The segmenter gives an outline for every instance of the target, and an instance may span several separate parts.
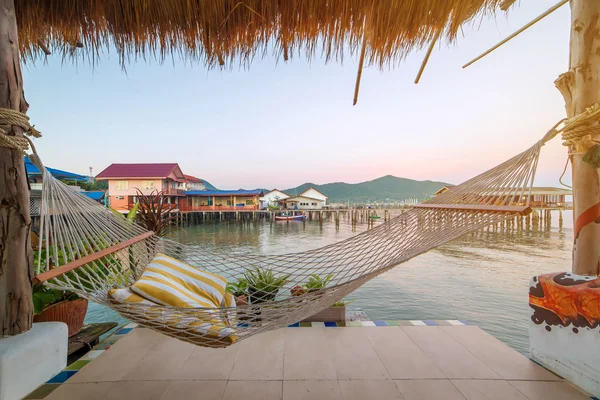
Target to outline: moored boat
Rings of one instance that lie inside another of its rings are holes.
[[[304,215],[288,215],[284,213],[275,216],[275,220],[278,221],[290,221],[297,220],[302,221],[306,219],[306,216]]]

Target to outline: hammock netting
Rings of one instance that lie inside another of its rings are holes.
[[[45,284],[56,289],[71,291],[82,297],[110,307],[127,319],[170,336],[202,346],[223,347],[262,332],[287,326],[311,316],[343,298],[370,280],[403,262],[466,234],[528,212],[529,199],[543,139],[527,150],[498,166],[421,204],[374,228],[346,240],[314,250],[281,255],[241,254],[221,249],[200,249],[150,234],[141,226],[131,222],[55,179],[43,167],[43,182],[37,272],[42,274],[77,260],[91,260],[75,270],[49,280]],[[130,287],[159,252],[206,271],[218,274],[232,281],[257,267],[270,270],[277,276],[287,276],[285,283],[276,292],[263,295],[257,290],[250,294],[250,304],[217,308],[179,308],[167,306],[117,302],[108,295],[109,289]],[[331,278],[326,287],[293,296],[291,288],[304,285],[312,275]],[[210,332],[198,328],[198,322],[205,323],[219,321]]]

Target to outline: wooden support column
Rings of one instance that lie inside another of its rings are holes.
[[[33,260],[30,239],[31,218],[30,220],[29,192],[23,154],[17,150],[0,147],[0,337],[14,335],[28,331],[32,327],[33,311],[32,294]],[[0,0],[0,107],[26,112],[29,107],[24,97],[15,11],[13,0]],[[9,135],[23,136],[22,130],[17,127],[2,126]]]
[[[571,10],[570,62],[569,71],[561,75],[555,82],[565,100],[567,116],[571,117],[600,101],[600,0],[570,0]],[[595,144],[592,140],[587,140],[570,147],[572,168],[574,236],[572,272],[583,275],[600,275],[600,176],[600,171],[583,161],[583,156],[587,150]]]

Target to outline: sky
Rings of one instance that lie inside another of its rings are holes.
[[[364,68],[358,104],[352,106],[358,59],[346,55],[343,64],[316,58],[310,62],[297,56],[287,63],[270,55],[254,61],[249,69],[240,68],[207,70],[203,65],[169,61],[133,62],[124,73],[114,50],[93,67],[84,62],[76,65],[57,56],[23,66],[23,79],[32,122],[45,135],[35,143],[43,162],[49,166],[87,175],[91,166],[95,175],[112,163],[157,162],[177,162],[184,172],[204,179],[221,189],[256,188],[291,188],[306,182],[321,184],[339,181],[357,183],[388,175],[421,180],[435,180],[457,184],[499,164],[535,143],[565,114],[563,98],[552,82],[568,68],[570,9],[566,5],[508,43],[465,70],[460,67],[553,5],[557,0],[523,1],[506,16],[502,13],[464,29],[464,36],[452,44],[443,43],[435,48],[418,86],[413,83],[425,51],[412,52],[399,66],[381,71],[376,65]],[[558,138],[544,147],[535,184],[556,186],[566,161],[566,150]],[[570,183],[570,171],[563,180]]]

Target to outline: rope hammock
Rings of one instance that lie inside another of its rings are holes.
[[[560,122],[539,141],[522,153],[426,202],[422,203],[381,225],[349,239],[317,249],[298,253],[275,255],[245,254],[185,245],[156,236],[58,181],[44,168],[36,154],[30,157],[43,173],[40,237],[35,281],[56,289],[71,291],[84,298],[110,307],[127,319],[176,338],[205,347],[224,347],[259,333],[283,327],[304,319],[340,300],[373,278],[406,261],[465,234],[530,212],[529,201],[541,147],[560,132],[573,140],[572,128],[583,135],[583,126],[597,121],[600,107],[596,105],[573,119]],[[201,270],[222,276],[230,282],[260,268],[269,270],[277,277],[284,277],[279,290],[259,290],[260,283],[248,289],[250,305],[227,304],[214,307],[182,307],[168,306],[149,301],[127,302],[116,300],[108,291],[128,288],[136,283],[157,254],[169,256]],[[330,278],[326,288],[292,293],[295,287],[304,284],[314,275]]]

